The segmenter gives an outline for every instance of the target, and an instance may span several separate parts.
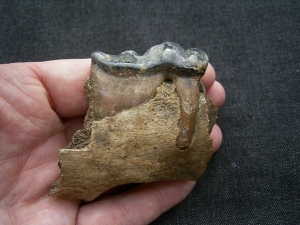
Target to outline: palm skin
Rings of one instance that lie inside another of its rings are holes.
[[[90,58],[81,60],[63,60],[35,63],[23,63],[0,65],[0,141],[1,145],[0,152],[0,217],[3,224],[132,224],[148,224],[162,213],[181,201],[187,196],[196,183],[192,181],[165,181],[143,184],[127,192],[104,197],[94,202],[81,206],[79,200],[64,200],[46,195],[52,183],[59,178],[60,171],[57,165],[58,161],[58,149],[62,148],[69,143],[74,132],[83,127],[83,121],[87,108],[87,101],[83,86],[85,79],[89,76]],[[224,103],[225,93],[221,85],[215,81],[215,73],[210,64],[202,81],[206,87],[208,96],[212,99],[216,106],[219,107]],[[215,126],[211,134],[214,140],[213,146],[215,152],[221,144],[222,135],[219,127]]]

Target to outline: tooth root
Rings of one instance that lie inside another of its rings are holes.
[[[180,129],[179,134],[177,138],[176,143],[177,148],[182,150],[186,149],[190,146],[195,129],[196,119],[199,101],[199,77],[196,78],[192,77],[176,77],[173,81],[177,87],[177,91],[181,101],[180,104]]]

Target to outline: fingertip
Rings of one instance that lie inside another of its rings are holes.
[[[213,141],[212,146],[213,144],[213,150],[212,150],[214,154],[220,147],[222,142],[222,132],[220,128],[217,124],[215,124],[210,134],[210,138],[211,137]]]
[[[206,89],[209,89],[214,83],[216,78],[216,74],[214,69],[210,63],[208,63],[208,66],[205,72],[205,73],[201,79],[202,84],[204,85]]]
[[[220,108],[223,104],[225,100],[225,91],[222,85],[217,81],[215,81],[213,85],[207,91],[207,95],[212,101],[217,108]]]

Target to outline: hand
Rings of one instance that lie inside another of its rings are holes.
[[[1,145],[0,154],[0,219],[5,224],[108,224],[148,224],[164,212],[183,200],[190,192],[195,185],[194,181],[163,181],[143,184],[129,191],[104,197],[94,202],[81,206],[79,200],[64,200],[46,195],[52,183],[59,178],[60,171],[57,165],[58,161],[58,149],[62,148],[68,144],[76,130],[82,129],[84,116],[87,110],[88,105],[83,87],[85,80],[89,75],[90,67],[90,59],[83,60],[63,60],[35,63],[20,63],[4,65],[0,65],[0,141]],[[225,98],[224,88],[215,80],[215,71],[210,64],[202,79],[208,94],[217,107],[221,107]],[[222,138],[221,130],[215,125],[211,134],[214,152],[219,148]]]

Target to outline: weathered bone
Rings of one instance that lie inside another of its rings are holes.
[[[195,180],[203,173],[211,155],[211,141],[209,133],[216,119],[216,109],[211,102],[205,95],[205,90],[199,80],[206,70],[208,62],[208,57],[202,50],[194,49],[184,50],[174,43],[166,42],[149,49],[142,57],[131,51],[126,51],[117,56],[108,55],[101,52],[93,52],[92,59],[91,74],[85,85],[88,94],[89,108],[85,121],[84,129],[75,134],[71,143],[64,149],[60,150],[60,156],[61,178],[53,184],[49,194],[65,198],[78,198],[88,201],[92,200],[108,189],[121,184],[147,182],[158,180],[176,179]]]

